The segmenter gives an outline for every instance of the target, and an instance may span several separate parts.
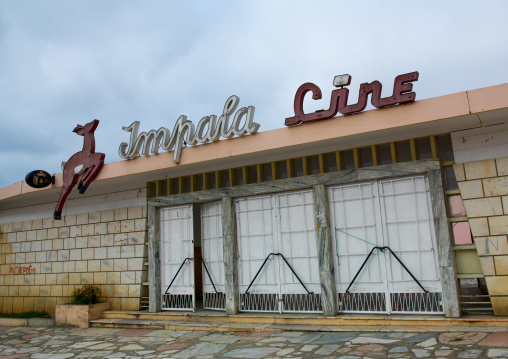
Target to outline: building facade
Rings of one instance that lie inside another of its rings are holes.
[[[52,313],[56,304],[65,303],[73,290],[85,284],[96,284],[115,310],[217,310],[226,312],[321,313],[329,317],[343,313],[415,313],[457,317],[465,313],[508,314],[508,85],[501,85],[264,132],[183,148],[178,164],[172,162],[172,151],[106,164],[85,195],[71,194],[59,220],[53,220],[52,213],[62,185],[61,173],[57,175],[55,185],[36,191],[21,182],[0,189],[0,307],[4,313],[43,309]]]

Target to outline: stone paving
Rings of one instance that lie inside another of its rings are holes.
[[[49,328],[19,327],[2,327],[0,331],[0,358],[64,359],[69,358],[210,358],[343,358],[347,359],[362,358],[508,358],[508,333],[504,332],[491,333],[485,332],[420,332],[416,333],[402,332],[373,333],[357,332],[270,332],[266,331],[252,332],[176,331],[167,330],[147,329],[92,328],[86,329],[54,327]]]

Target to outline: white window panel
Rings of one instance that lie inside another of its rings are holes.
[[[195,310],[194,289],[194,266],[193,257],[194,253],[192,209],[191,205],[186,205],[161,209],[160,221],[161,225],[161,284],[163,309],[180,310]],[[171,283],[171,288],[167,289]]]

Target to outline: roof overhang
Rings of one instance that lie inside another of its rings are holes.
[[[508,83],[495,86],[428,99],[382,109],[377,109],[351,115],[258,133],[253,135],[210,143],[183,149],[180,164],[172,163],[173,152],[166,152],[148,156],[106,164],[84,196],[100,195],[121,189],[128,189],[144,187],[147,181],[176,177],[285,159],[394,141],[487,126],[505,122],[508,117]],[[33,189],[22,181],[0,189],[0,208],[9,208],[23,196],[23,202],[27,201],[40,203],[57,200],[62,184],[62,173],[58,173],[54,185],[43,189]],[[75,192],[70,198],[79,196]]]

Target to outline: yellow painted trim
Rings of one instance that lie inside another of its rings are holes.
[[[472,244],[467,244],[455,245],[453,246],[453,250],[457,251],[458,250],[465,250],[476,249],[476,245],[474,243]]]
[[[288,178],[293,178],[294,176],[294,171],[293,160],[291,159],[287,159],[286,162]]]
[[[190,178],[190,191],[192,192],[196,192],[197,190],[197,175],[191,175]]]
[[[276,162],[271,162],[272,178],[272,180],[276,180],[279,179],[278,169],[277,164]]]
[[[476,248],[474,248],[467,250],[461,250],[455,251],[455,259],[457,270],[457,274],[468,275],[475,275],[483,272]]]
[[[431,135],[430,138],[431,149],[432,153],[432,157],[434,158],[438,158],[437,141],[436,137],[435,135]]]
[[[354,165],[356,169],[361,167],[360,158],[359,148],[353,148]]]
[[[343,166],[342,155],[341,151],[335,151],[336,162],[337,166],[337,171],[343,170]]]
[[[408,141],[410,141],[410,146],[412,161],[416,161],[418,159],[417,156],[416,143],[414,138],[412,138]]]
[[[249,171],[247,166],[243,166],[242,169],[243,184],[249,184]]]
[[[167,179],[167,187],[168,193],[166,194],[171,195],[175,194],[174,193],[174,190],[173,179]]]
[[[278,180],[280,176],[278,168],[278,162],[286,162],[288,178],[295,178],[295,174],[294,161],[301,158],[304,176],[310,175],[310,156],[304,156],[299,158],[293,158],[275,162],[270,162],[270,166],[272,174],[272,180]],[[264,167],[267,164],[258,164],[250,166],[241,166],[242,176],[244,184],[248,184],[250,181],[249,171],[251,167],[256,166],[256,172],[257,183],[264,182],[265,178]],[[223,186],[221,173],[227,171],[231,187],[237,185],[235,173],[236,169],[231,168],[229,169],[214,171],[215,175],[215,188],[222,188]],[[211,189],[210,176],[210,172],[190,176],[191,184],[191,191],[197,191],[197,175],[203,175],[203,189]],[[370,147],[372,158],[373,166],[379,166],[379,152],[378,145],[371,145]],[[362,168],[360,151],[360,147],[352,148],[355,168]],[[320,173],[326,173],[326,155],[329,153],[318,153],[319,169]],[[397,163],[398,161],[396,142],[389,142],[392,163]],[[337,172],[343,170],[342,151],[335,151],[334,153],[337,167]],[[433,157],[437,157],[437,135],[422,138],[429,138],[431,143]],[[417,160],[416,140],[413,138],[408,140],[410,143],[412,160]],[[172,179],[168,179],[168,194],[175,194],[175,188],[171,188]],[[446,195],[460,194],[460,190],[447,190]],[[440,163],[443,167],[454,165],[454,160]],[[183,179],[178,176],[178,186],[180,191],[185,189],[181,182]],[[157,181],[147,182],[147,198],[149,198],[149,184],[154,182],[157,187]]]
[[[163,182],[162,180],[158,180],[154,183],[156,184],[156,197],[163,196]]]
[[[302,159],[303,171],[303,175],[305,176],[310,175],[310,173],[309,160],[307,156],[303,156]]]
[[[210,174],[208,173],[203,173],[203,190],[207,190],[210,189]]]
[[[318,155],[319,164],[320,172],[321,174],[326,172],[325,163],[325,155],[326,154],[322,153]]]
[[[447,162],[443,162],[441,163],[442,167],[446,167],[451,166],[455,164],[455,161],[445,161]]]
[[[221,172],[223,171],[215,171],[216,187],[217,188],[222,188],[223,183],[222,182],[222,177]]]
[[[256,165],[257,173],[257,182],[259,183],[264,182],[264,168],[263,164],[258,164]]]
[[[153,197],[152,190],[152,182],[146,182],[146,188],[147,198],[151,198]]]
[[[483,278],[485,277],[483,273],[469,273],[467,274],[457,274],[457,279],[468,279]]]
[[[373,166],[377,166],[379,165],[379,161],[377,147],[376,145],[372,145],[371,148],[372,158],[373,162]]]
[[[466,216],[457,216],[459,217],[454,217],[448,218],[448,219],[450,223],[461,222],[466,222],[468,221],[468,217]]]
[[[228,170],[229,182],[229,186],[232,187],[232,186],[236,186],[236,180],[235,173],[235,169],[231,168],[229,169]]]
[[[185,186],[184,177],[178,177],[179,194],[185,193]]]
[[[392,159],[392,163],[397,163],[397,154],[396,143],[394,142],[390,142],[390,146]]]

